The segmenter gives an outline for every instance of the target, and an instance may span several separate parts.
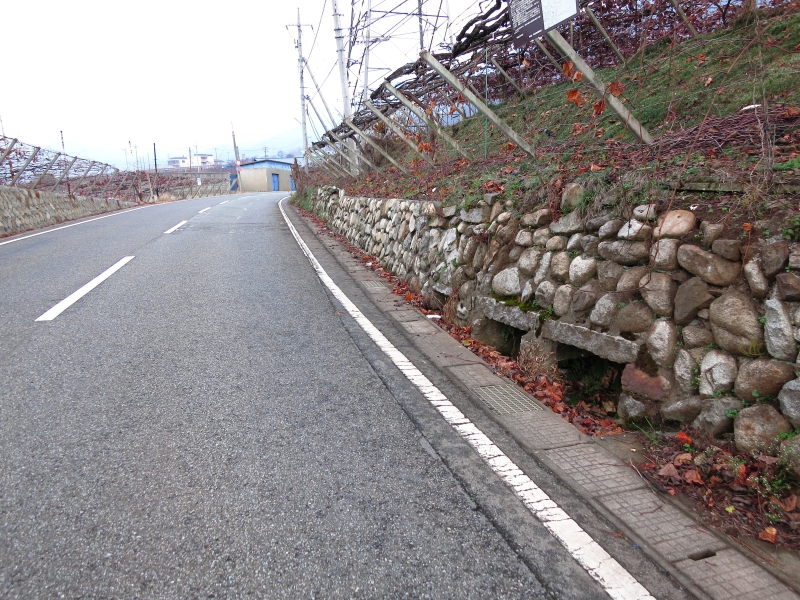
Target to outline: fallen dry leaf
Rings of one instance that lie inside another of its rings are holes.
[[[604,169],[605,168],[601,166],[593,163],[592,165],[591,163],[590,170],[592,172],[596,172],[600,171]]]
[[[677,467],[683,466],[688,464],[692,462],[692,453],[681,453],[676,456],[673,462],[673,464]]]
[[[567,98],[570,103],[573,103],[580,107],[582,106],[585,100],[581,93],[579,89],[572,89],[567,94]]]
[[[704,485],[703,481],[697,470],[691,469],[685,472],[683,476],[684,480],[688,483],[692,484],[692,483],[700,485]]]
[[[564,77],[571,78],[574,72],[574,62],[570,61],[563,65],[563,73]]]
[[[758,538],[773,544],[776,542],[777,535],[777,531],[775,527],[770,526],[765,528],[763,531],[758,534]]]
[[[594,116],[599,116],[603,113],[606,108],[606,103],[605,99],[602,99],[597,102],[595,102],[594,107]]]
[[[673,464],[666,464],[658,473],[658,475],[665,478],[679,480],[680,476],[677,470]]]
[[[706,87],[708,87],[712,82],[713,84],[713,78],[711,77],[709,77],[705,80],[704,85]]]
[[[619,82],[616,81],[609,84],[608,89],[612,96],[617,97],[621,95],[625,89],[623,85]]]
[[[693,443],[693,439],[687,434],[685,432],[681,431],[675,436],[678,441],[682,444],[686,444],[690,445]]]

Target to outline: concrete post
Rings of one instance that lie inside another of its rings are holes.
[[[684,23],[692,36],[692,37],[697,38],[699,35],[682,9],[679,4],[677,0],[669,0],[675,9],[680,18]]]
[[[363,140],[370,145],[392,164],[402,172],[408,175],[408,171],[403,167],[384,150],[377,144],[364,132],[354,125],[351,119],[345,119],[345,124],[355,132],[360,135]]]
[[[13,188],[23,173],[38,154],[40,150],[39,146],[34,148],[33,152],[30,154],[25,162],[13,178],[10,184]]]
[[[384,115],[373,105],[371,101],[367,100],[364,103],[367,108],[374,114],[397,135],[415,152],[427,161],[431,166],[435,165],[433,159],[425,153],[419,151],[418,147],[411,140],[407,139],[404,132],[392,121]]]
[[[30,189],[35,190],[39,184],[49,171],[58,158],[62,155],[57,151],[54,156],[39,176],[32,185]]]
[[[130,173],[129,172],[125,172],[123,176],[112,197],[116,198],[121,190],[123,185],[127,179]]]
[[[11,152],[13,148],[18,141],[18,139],[14,138],[7,147],[0,158],[0,168],[2,164]],[[11,173],[11,168],[10,171]]]
[[[557,70],[559,73],[562,72],[562,66],[553,56],[546,48],[539,39],[534,39],[534,42],[541,52],[547,57]]]
[[[535,151],[525,140],[503,121],[471,91],[464,85],[443,65],[429,52],[425,51],[421,53],[421,58],[450,85],[465,97],[513,142],[531,156],[535,158]]]
[[[464,158],[471,161],[472,157],[464,150],[460,146],[458,142],[446,133],[436,121],[427,115],[425,111],[413,103],[399,90],[386,80],[383,85],[391,94],[398,98],[398,100],[418,117],[422,120]]]
[[[329,155],[320,149],[311,152],[319,159],[324,169],[326,167],[338,176],[349,177],[353,176],[333,161]]]
[[[96,163],[96,161],[91,161],[88,168],[87,169],[75,185],[75,190],[76,194],[78,193],[80,186],[90,171]]]
[[[601,34],[607,43],[617,56],[623,65],[626,63],[626,60],[612,40],[605,29],[589,6],[585,6],[585,10],[595,27]]]
[[[618,99],[610,94],[606,94],[606,86],[597,76],[587,63],[582,59],[557,30],[552,30],[545,33],[545,36],[552,45],[556,47],[563,57],[573,62],[575,68],[583,74],[588,84],[600,98],[605,100],[610,108],[620,119],[628,130],[641,142],[648,145],[653,143],[653,139],[649,133]]]
[[[524,95],[524,92],[503,68],[499,64],[494,58],[491,58],[491,62],[499,71],[505,78],[509,82],[510,82],[520,95]]]
[[[357,173],[363,172],[363,168],[358,165],[357,161],[352,158],[336,146],[335,142],[331,142],[330,140],[327,140],[327,144],[335,151],[346,160],[353,165]],[[323,141],[326,141],[324,135],[323,136]]]
[[[361,153],[351,148],[351,150],[359,159],[364,161],[368,165],[377,172],[381,170],[370,161]],[[330,130],[326,133],[342,145],[346,145],[344,141]],[[352,145],[355,146],[355,144]]]
[[[92,184],[87,191],[86,196],[90,196],[94,189],[96,185],[97,181],[98,178],[103,175],[108,167],[108,165],[104,165],[103,168],[100,173],[97,174],[93,179]]]
[[[107,189],[116,176],[119,174],[119,170],[115,168],[113,173],[110,177],[106,184],[100,192],[99,196],[103,198]]]
[[[70,163],[62,172],[60,177],[54,185],[52,190],[56,190],[63,180],[68,174],[74,164],[78,159],[77,157],[74,157]]]

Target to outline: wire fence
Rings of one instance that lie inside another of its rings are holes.
[[[226,194],[230,192],[230,174],[226,171],[214,171],[166,170],[157,173],[153,170],[124,171],[108,164],[43,148],[22,142],[15,138],[0,137],[0,185],[75,196],[110,198],[138,202],[153,201],[158,198],[180,198]]]

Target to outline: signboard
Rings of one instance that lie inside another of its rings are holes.
[[[510,13],[515,45],[519,48],[523,47],[535,38],[539,38],[547,31],[576,16],[579,11],[578,0],[510,0]]]

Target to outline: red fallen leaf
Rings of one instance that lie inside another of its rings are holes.
[[[791,118],[800,116],[800,108],[796,107],[788,107],[782,114],[781,116],[787,118]]]
[[[797,509],[797,496],[793,494],[782,500],[783,501],[784,510],[788,513],[793,512]]]
[[[744,485],[747,480],[747,468],[745,464],[740,464],[736,471],[734,483],[736,485]]]
[[[406,294],[405,299],[406,302],[409,302],[413,300],[413,294],[409,292],[409,293]]]
[[[765,528],[763,531],[758,534],[758,538],[773,544],[776,542],[777,535],[777,531],[775,527],[770,526]]]
[[[617,97],[621,95],[625,89],[623,85],[619,82],[616,81],[609,84],[608,89],[612,96]]]
[[[522,63],[525,67],[529,67],[531,65],[530,61],[526,58],[524,60],[523,58],[523,63]]]
[[[677,491],[673,488],[667,488],[667,493],[672,496],[673,496],[677,495]]]
[[[693,469],[689,469],[684,473],[683,478],[686,482],[692,484],[692,483],[700,485],[704,485],[703,481],[697,470]]]
[[[574,64],[571,60],[563,65],[563,73],[564,77],[569,78],[571,78],[574,72]]]
[[[571,78],[573,82],[577,82],[581,81],[583,77],[583,73],[579,71],[576,71]]]
[[[606,104],[605,99],[602,99],[597,102],[595,102],[594,107],[594,115],[595,117],[599,116],[604,112],[606,108]]]
[[[718,477],[716,475],[712,475],[709,480],[711,484],[715,485],[721,483],[722,480]]]
[[[675,436],[678,441],[682,444],[686,444],[690,445],[693,443],[693,439],[687,434],[685,432],[681,431]]]
[[[575,104],[579,107],[581,107],[585,101],[579,89],[576,89],[568,91],[567,96],[568,101]]]
[[[742,229],[745,231],[749,232],[752,230],[753,226],[751,223],[747,222],[742,225]]]
[[[585,167],[580,167],[582,168],[579,168],[576,174],[576,175],[580,175],[585,173],[589,171],[589,169]]]
[[[698,62],[698,66],[700,66],[704,64],[705,62],[705,58],[706,58],[704,54],[701,54],[697,56]]]
[[[452,106],[451,107],[449,111],[449,114],[452,115],[457,111],[456,107],[454,105]]]
[[[691,463],[692,459],[692,453],[682,453],[677,455],[674,459],[673,464],[677,467],[683,466]]]

